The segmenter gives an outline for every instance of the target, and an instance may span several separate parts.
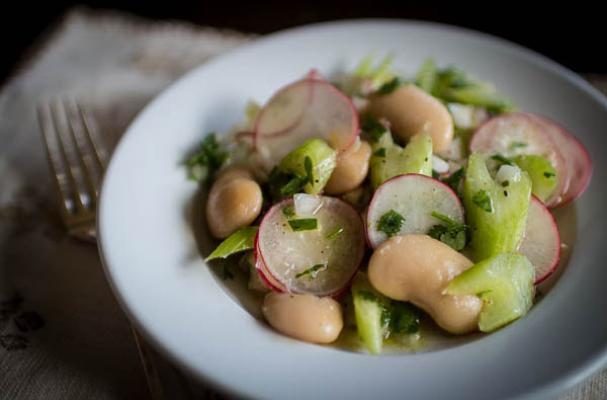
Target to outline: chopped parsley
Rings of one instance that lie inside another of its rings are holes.
[[[383,148],[380,148],[374,152],[374,155],[378,157],[385,157],[386,155],[386,149],[382,147]]]
[[[309,182],[309,177],[286,172],[282,171],[275,167],[270,174],[268,181],[271,194],[276,200],[284,197],[288,197],[303,191],[304,186]]]
[[[465,174],[465,168],[461,167],[447,177],[442,179],[442,182],[446,184],[450,187],[455,191],[459,193],[459,186],[461,181]]]
[[[546,171],[543,173],[544,177],[549,178],[555,177],[557,175],[553,172],[549,171]]]
[[[407,302],[393,301],[371,290],[360,290],[354,292],[354,296],[369,302],[377,304],[382,309],[381,320],[381,326],[387,330],[386,337],[392,334],[412,334],[418,332],[420,328],[420,319],[422,314],[419,309]]]
[[[420,320],[421,314],[419,310],[409,303],[396,301],[392,301],[388,310],[389,318],[389,328],[392,334],[412,334],[418,332],[420,328]]]
[[[502,187],[507,187],[509,186],[509,182],[510,181],[506,180],[501,183]]]
[[[377,229],[382,232],[384,232],[389,238],[397,234],[398,234],[405,220],[404,216],[393,210],[388,211],[388,212],[381,216],[377,224]]]
[[[453,225],[464,226],[464,225],[457,222],[448,216],[444,214],[440,213],[436,211],[431,212],[431,216],[449,225]]]
[[[294,207],[291,205],[286,205],[282,210],[283,215],[288,219],[294,217],[295,215]]]
[[[299,219],[289,220],[288,223],[293,231],[300,231],[313,230],[317,229],[318,223],[317,224],[317,219],[313,218],[308,218],[304,219]]]
[[[304,186],[308,183],[308,178],[296,175],[293,175],[280,189],[280,193],[282,197],[286,197],[291,196],[297,193],[302,191]]]
[[[438,224],[431,227],[428,233],[429,236],[442,242],[448,245],[457,251],[461,251],[465,247],[467,239],[467,226],[458,222],[443,214],[435,211],[430,214],[444,224]]]
[[[326,238],[329,240],[333,240],[337,239],[344,231],[344,228],[340,228],[342,227],[338,228],[328,234],[327,234]]]
[[[382,85],[377,91],[378,94],[382,95],[389,94],[396,90],[402,83],[400,78],[398,77],[394,77],[394,78],[387,82]]]
[[[306,172],[308,183],[314,183],[313,166],[312,161],[310,157],[306,156],[304,160],[304,167]]]
[[[377,143],[383,135],[388,132],[388,129],[376,119],[372,117],[367,117],[362,125],[362,130],[368,134],[371,141]]]
[[[313,169],[313,164],[310,157],[306,156],[304,160],[304,167],[307,174],[304,176],[290,172],[286,172],[276,167],[272,170],[268,179],[268,183],[271,195],[276,199],[280,199],[285,197],[289,197],[297,193],[303,192],[305,187],[308,183],[312,184],[314,182]]]
[[[500,154],[495,154],[491,156],[491,159],[498,162],[499,164],[499,166],[504,165],[513,165],[513,164],[512,160],[509,159]]]
[[[222,145],[217,141],[215,133],[211,133],[202,141],[200,150],[189,158],[186,162],[189,172],[189,178],[198,181],[204,181],[215,173],[224,163],[228,157],[228,153]]]
[[[474,194],[472,198],[472,200],[476,206],[487,212],[492,213],[493,211],[493,206],[492,201],[488,193],[484,190],[480,190]]]
[[[319,272],[323,271],[327,269],[327,264],[317,264],[295,275],[295,278],[298,279],[305,276],[309,276],[311,278],[316,278]]]
[[[524,148],[528,146],[528,144],[524,142],[516,141],[514,142],[512,142],[509,146],[509,150],[513,150],[519,148]]]

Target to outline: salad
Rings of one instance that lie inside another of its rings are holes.
[[[413,348],[423,340],[423,326],[431,325],[450,335],[492,332],[524,316],[534,304],[536,287],[553,273],[559,264],[562,243],[551,209],[571,202],[585,190],[591,177],[591,162],[584,146],[561,126],[545,117],[517,110],[513,102],[499,93],[491,84],[476,79],[454,66],[439,68],[433,60],[427,60],[410,80],[395,73],[389,56],[376,65],[371,58],[364,59],[355,70],[328,79],[315,70],[277,91],[263,107],[251,101],[246,109],[246,120],[220,139],[210,133],[187,163],[191,178],[201,182],[207,193],[205,225],[212,236],[221,241],[205,260],[228,280],[238,273],[248,275],[247,290],[258,293],[262,314],[272,329],[294,338],[320,344],[351,342],[363,350],[376,355],[391,342]]]

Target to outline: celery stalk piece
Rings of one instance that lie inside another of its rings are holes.
[[[323,139],[310,139],[284,157],[279,164],[278,169],[286,173],[294,174],[295,176],[307,178],[307,182],[303,188],[306,193],[311,194],[318,194],[322,191],[329,179],[336,165],[336,151],[329,146]]]
[[[528,173],[532,182],[532,193],[543,202],[544,202],[552,196],[558,185],[558,178],[557,171],[545,157],[538,155],[519,155],[513,159],[517,166]]]
[[[484,332],[490,332],[526,314],[532,305],[534,293],[534,269],[529,260],[523,255],[516,253],[501,253],[476,264],[459,275],[450,282],[445,291],[448,295],[478,295],[484,302],[479,318],[479,329]]]
[[[524,235],[531,192],[531,181],[527,173],[514,166],[503,166],[512,172],[510,179],[501,178],[499,183],[492,178],[487,168],[484,157],[478,153],[473,153],[469,158],[463,192],[463,199],[471,235],[471,246],[475,260],[481,260],[500,253],[516,251]],[[498,175],[506,175],[498,171]]]
[[[422,65],[418,71],[416,75],[415,82],[417,86],[428,93],[432,93],[437,82],[438,77],[436,64],[433,59],[427,59]]]
[[[441,97],[446,100],[452,102],[456,102],[476,106],[483,107],[492,112],[501,113],[512,111],[516,108],[514,105],[509,99],[486,87],[481,85],[477,85],[473,86],[456,88],[450,88],[443,91]]]
[[[371,182],[374,187],[378,187],[382,183],[391,178],[398,175],[410,173],[416,173],[428,176],[432,176],[432,140],[429,134],[425,133],[415,134],[404,149],[393,142],[391,135],[387,131],[373,146],[373,154],[370,161],[370,170]]]
[[[392,70],[392,65],[394,56],[389,54],[382,59],[376,66],[374,63],[374,57],[370,55],[364,58],[356,68],[353,73],[353,76],[364,79],[369,80],[373,89],[377,89],[395,77],[395,75]]]
[[[220,258],[224,259],[233,254],[252,249],[254,246],[254,240],[258,230],[258,226],[248,226],[243,228],[242,228],[232,234],[221,243],[210,255],[205,258],[205,262]]]
[[[356,324],[359,337],[368,351],[372,354],[378,354],[382,351],[384,336],[386,335],[387,325],[384,320],[384,313],[390,302],[387,298],[375,290],[368,281],[365,274],[359,272],[354,280],[351,288],[352,292]]]

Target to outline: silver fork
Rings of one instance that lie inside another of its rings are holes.
[[[95,216],[97,199],[104,169],[106,165],[107,155],[99,140],[96,126],[86,111],[73,100],[55,100],[45,104],[41,104],[38,109],[38,115],[45,141],[48,159],[54,175],[57,192],[60,197],[62,218],[70,235],[88,241],[95,241]]]
[[[96,244],[95,220],[97,199],[107,159],[107,153],[100,139],[94,119],[73,99],[56,99],[38,106],[38,116],[55,184],[60,201],[62,218],[70,235]],[[164,397],[158,371],[153,360],[153,351],[147,347],[135,328],[131,327],[152,400],[159,400]]]

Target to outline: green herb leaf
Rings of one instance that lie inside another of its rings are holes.
[[[444,214],[440,213],[436,211],[431,211],[431,216],[445,223],[449,226],[459,226],[464,227],[465,225],[459,223],[454,220],[448,216]]]
[[[405,220],[404,216],[393,210],[388,211],[388,212],[381,216],[377,224],[377,229],[385,233],[390,237],[396,235],[400,230]]]
[[[412,334],[417,333],[420,329],[420,323],[421,311],[409,303],[397,301],[391,301],[388,311],[390,316],[389,319],[389,327],[392,334]]]
[[[382,147],[383,148],[380,148],[374,152],[374,156],[381,157],[385,157],[386,155],[386,149]]]
[[[394,78],[387,82],[382,85],[377,91],[378,94],[383,95],[391,93],[397,89],[402,83],[399,77],[394,77]]]
[[[311,278],[316,278],[316,277],[318,273],[327,269],[327,264],[317,264],[312,267],[305,270],[295,275],[295,278],[298,279],[305,276],[309,276]]]
[[[340,236],[344,231],[344,230],[345,229],[340,227],[329,233],[326,237],[329,240],[334,240]]]
[[[499,163],[499,166],[504,165],[513,165],[513,161],[507,158],[502,155],[498,154],[495,154],[491,156],[491,158]]]
[[[371,141],[377,143],[384,134],[388,133],[388,129],[376,119],[372,117],[367,117],[362,125],[362,130],[368,134]]]
[[[228,157],[228,152],[217,141],[215,133],[211,133],[202,141],[200,149],[197,153],[191,156],[186,162],[186,164],[189,170],[189,178],[198,181],[203,181],[211,176],[221,167]]]
[[[445,224],[446,225],[435,225],[430,228],[428,235],[448,245],[457,251],[461,251],[465,247],[467,240],[467,226],[456,221],[445,215],[435,211],[432,211],[431,215]]]
[[[480,190],[474,194],[472,198],[472,200],[476,206],[487,212],[492,213],[493,211],[493,206],[491,198],[485,190]]]
[[[550,171],[546,171],[543,173],[544,177],[549,178],[555,177],[556,175],[556,173]]]
[[[306,219],[299,219],[289,220],[288,222],[290,226],[293,231],[300,231],[313,230],[317,229],[318,224],[317,223],[317,219],[313,218],[308,218]]]
[[[291,196],[297,193],[303,192],[303,188],[308,182],[308,177],[285,172],[282,171],[275,167],[270,174],[268,181],[268,183],[271,195],[276,199],[278,199]]]
[[[431,227],[428,233],[429,236],[446,244],[452,248],[457,251],[461,251],[465,248],[467,241],[467,236],[465,230],[456,231],[458,230],[453,230],[443,225],[435,225]]]
[[[223,241],[205,260],[206,262],[219,258],[224,259],[233,254],[254,248],[254,241],[258,228],[257,226],[247,226],[235,232]]]
[[[457,170],[448,176],[442,179],[442,182],[446,184],[450,187],[456,192],[459,193],[459,189],[460,183],[465,174],[465,169],[462,167]]]
[[[282,210],[283,215],[288,219],[294,217],[295,215],[294,207],[291,205],[286,205]]]
[[[313,166],[312,160],[309,156],[305,156],[304,162],[304,166],[306,173],[308,182],[306,183],[314,183]]]
[[[294,175],[285,185],[280,188],[280,193],[282,197],[288,197],[300,192],[302,192],[303,188],[309,181],[307,177],[305,177]]]

